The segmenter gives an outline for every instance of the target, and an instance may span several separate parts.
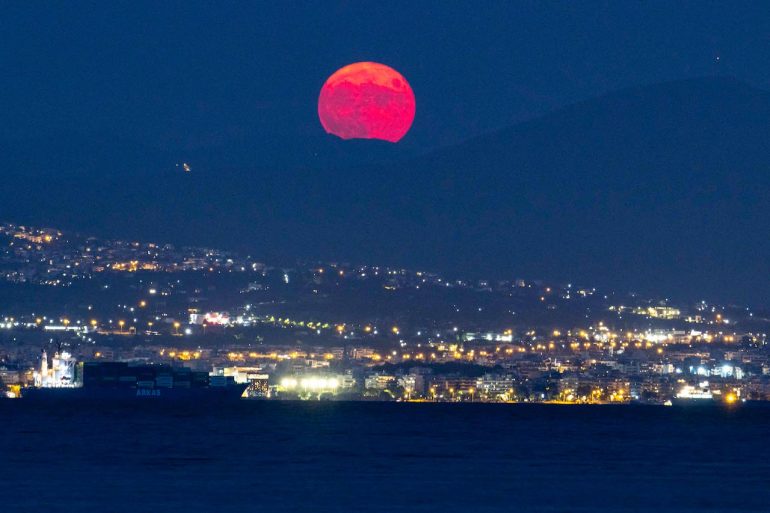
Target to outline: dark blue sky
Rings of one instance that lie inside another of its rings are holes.
[[[326,77],[340,66],[359,60],[377,60],[399,69],[413,85],[418,103],[418,116],[405,145],[423,148],[448,144],[546,112],[564,104],[628,86],[720,73],[732,75],[763,88],[770,88],[770,11],[766,3],[728,2],[349,2],[122,2],[5,3],[0,18],[0,68],[2,80],[0,137],[24,138],[67,131],[108,133],[157,144],[202,147],[231,139],[257,139],[267,131],[289,140],[320,133],[315,110],[316,95]]]

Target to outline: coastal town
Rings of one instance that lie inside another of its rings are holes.
[[[123,377],[138,373],[129,369],[171,369],[143,381],[133,375],[130,387],[155,390],[191,386],[190,373],[242,385],[244,398],[279,400],[348,400],[595,404],[618,403],[670,404],[679,401],[707,400],[734,403],[770,400],[770,347],[766,344],[770,313],[741,305],[718,305],[703,301],[691,303],[607,292],[575,284],[555,284],[532,279],[491,280],[449,277],[426,271],[328,262],[305,262],[274,266],[234,252],[131,241],[102,240],[49,229],[3,224],[0,228],[0,374],[5,397],[17,398],[34,388],[82,388],[85,369],[109,362],[124,363]]]

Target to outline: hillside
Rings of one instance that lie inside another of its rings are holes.
[[[2,188],[3,217],[92,231],[111,236],[132,236],[245,249],[268,259],[306,257],[397,264],[484,276],[521,276],[593,283],[620,291],[633,290],[690,299],[705,298],[770,304],[769,263],[770,239],[753,227],[770,220],[770,122],[770,94],[728,78],[708,78],[629,89],[567,107],[540,118],[412,160],[397,161],[391,151],[384,152],[386,164],[354,166],[322,171],[294,164],[289,170],[265,169],[254,163],[253,179],[243,180],[245,164],[217,167],[214,163],[190,174],[177,172],[170,157],[161,166],[151,153],[110,160],[105,151],[95,151],[77,171],[36,171],[34,180],[19,162],[5,166],[13,187]]]

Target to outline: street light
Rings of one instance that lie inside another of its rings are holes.
[[[123,333],[123,328],[125,324],[125,321],[121,320],[119,320],[118,323],[120,329],[120,333]]]
[[[175,321],[173,325],[175,329],[175,334],[178,335],[179,335],[179,329],[181,325],[178,321],[176,323]]]

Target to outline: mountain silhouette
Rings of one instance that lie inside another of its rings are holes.
[[[490,278],[536,277],[659,296],[770,304],[770,244],[766,228],[770,219],[770,94],[730,78],[716,77],[666,83],[623,90],[563,108],[548,115],[414,158],[371,141],[312,143],[282,150],[299,157],[267,166],[247,147],[233,147],[223,154],[202,151],[191,173],[180,172],[174,163],[182,158],[163,148],[144,151],[131,145],[70,145],[53,152],[44,144],[21,151],[9,144],[0,159],[8,185],[0,193],[1,219],[51,225],[109,236],[212,245],[244,250],[266,259],[318,258],[401,265]],[[324,165],[305,164],[304,152],[318,146],[325,155]],[[62,159],[50,163],[52,153]]]

